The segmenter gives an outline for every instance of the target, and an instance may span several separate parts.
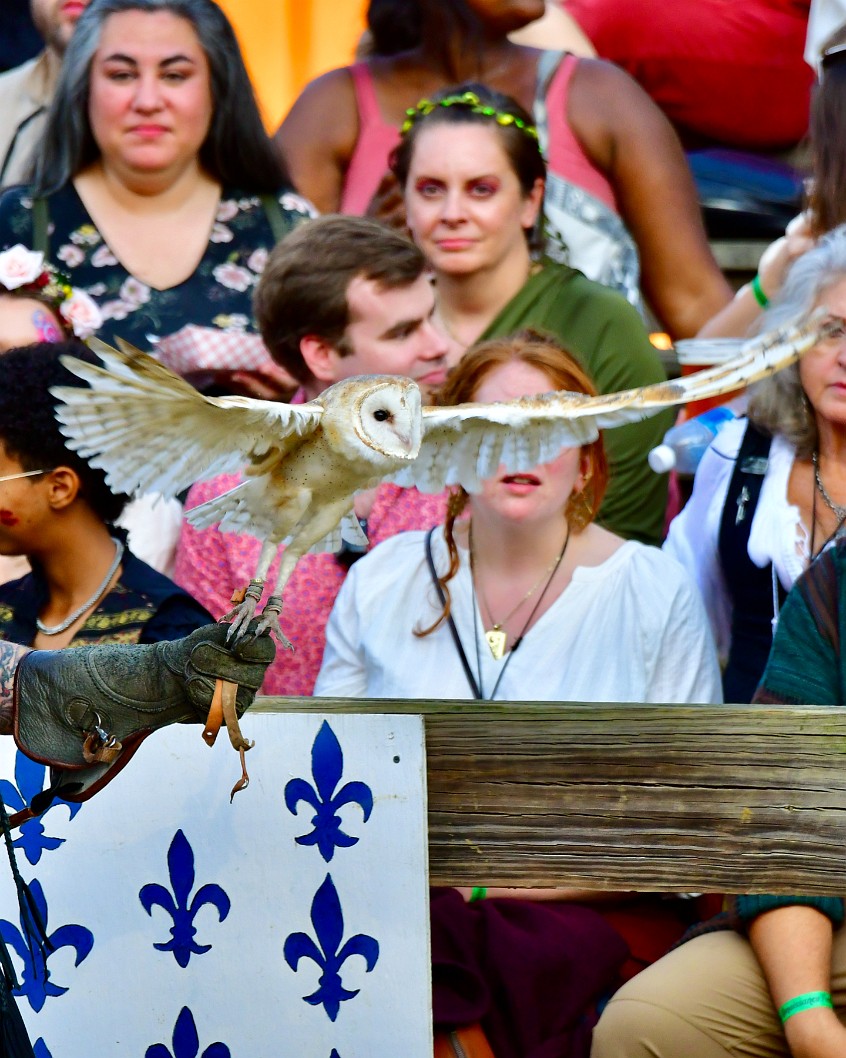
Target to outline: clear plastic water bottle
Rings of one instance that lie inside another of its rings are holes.
[[[651,450],[648,456],[649,465],[657,473],[665,473],[673,469],[684,475],[693,475],[706,449],[722,427],[737,417],[735,411],[728,405],[719,405],[673,427],[666,433],[662,444]]]

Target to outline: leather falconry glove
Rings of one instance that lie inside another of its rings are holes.
[[[52,768],[52,786],[34,799],[28,817],[45,810],[56,795],[71,801],[84,801],[109,782],[151,732],[174,723],[204,723],[206,742],[215,741],[207,718],[214,700],[220,701],[220,687],[226,688],[229,705],[239,718],[252,703],[276,650],[270,635],[249,635],[227,644],[228,624],[212,624],[196,630],[183,639],[146,645],[108,644],[51,651],[35,650],[24,656],[17,667],[14,688],[16,745],[29,757]],[[231,732],[238,729],[236,716],[226,717],[234,747],[241,749],[251,746],[242,739],[240,746]]]

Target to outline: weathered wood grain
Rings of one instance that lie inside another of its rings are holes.
[[[597,889],[696,891],[846,893],[846,707],[679,706],[335,700],[327,699],[261,699],[256,707],[262,711],[424,713],[426,720],[430,877],[434,884],[505,885],[577,885]]]

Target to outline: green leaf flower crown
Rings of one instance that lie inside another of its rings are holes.
[[[482,102],[476,92],[466,91],[460,94],[446,96],[441,99],[434,101],[425,98],[419,101],[416,106],[406,109],[406,119],[401,128],[401,135],[405,135],[419,119],[429,114],[437,108],[459,107],[473,113],[490,117],[503,127],[514,126],[535,142],[540,147],[537,128],[515,115],[507,111],[502,111]]]

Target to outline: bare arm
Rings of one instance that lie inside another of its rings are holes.
[[[731,299],[731,290],[709,249],[692,178],[677,135],[658,107],[626,73],[603,61],[583,60],[575,72],[570,93],[568,120],[583,149],[614,187],[621,213],[638,245],[645,295],[668,331],[674,338],[691,337]]]
[[[763,970],[775,1007],[803,993],[831,990],[832,924],[826,916],[811,907],[791,906],[769,911],[754,919],[748,930],[750,942]],[[794,1058],[841,1058],[846,1052],[846,1028],[841,1024],[833,1010],[822,1007],[807,1010],[793,1015],[784,1025],[785,1036]]]
[[[29,652],[30,648],[2,640],[0,644],[0,735],[7,735],[12,734],[14,717],[13,696],[14,676],[21,658]]]
[[[347,69],[336,69],[307,84],[274,136],[274,143],[287,166],[296,189],[313,203],[321,213],[336,212],[340,205],[344,178],[358,138],[358,117],[352,80]]]
[[[635,897],[640,894],[631,892],[590,890],[570,887],[550,888],[534,888],[488,887],[485,892],[486,898],[510,898],[536,902],[557,901],[588,903],[614,902]],[[455,887],[468,902],[474,889],[468,887]]]

